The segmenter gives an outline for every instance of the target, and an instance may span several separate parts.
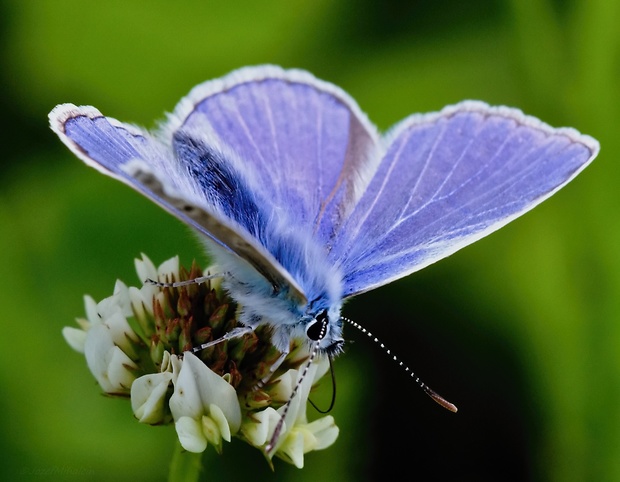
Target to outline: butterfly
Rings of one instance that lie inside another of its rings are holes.
[[[319,354],[333,356],[343,351],[343,302],[352,297],[387,284],[423,268],[493,232],[545,200],[570,181],[595,158],[599,150],[598,141],[571,128],[556,129],[513,108],[491,106],[479,101],[464,101],[435,113],[409,116],[381,135],[347,92],[302,70],[287,70],[274,66],[247,67],[194,87],[156,131],[150,132],[105,116],[92,106],[59,105],[49,114],[51,128],[78,158],[101,172],[126,183],[196,230],[220,269],[225,289],[241,308],[237,331],[229,336],[238,336],[264,324],[272,326],[274,346],[285,356],[293,339],[304,339]]]

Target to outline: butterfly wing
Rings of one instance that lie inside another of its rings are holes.
[[[270,253],[265,250],[247,231],[242,225],[227,217],[213,205],[208,204],[200,185],[189,175],[184,164],[176,160],[169,147],[139,128],[102,115],[98,110],[90,106],[78,107],[71,104],[64,104],[56,107],[49,115],[51,127],[68,147],[87,164],[105,174],[126,183],[173,214],[222,247],[238,255],[266,278],[274,287],[287,289],[293,297],[303,301],[306,297],[295,281]]]
[[[208,133],[214,143],[225,146],[226,158],[233,170],[244,175],[253,192],[259,193],[273,208],[275,216],[285,216],[300,229],[309,228],[309,235],[317,238],[322,245],[327,245],[348,213],[347,209],[355,205],[376,167],[379,156],[375,152],[379,147],[379,135],[352,99],[338,87],[315,78],[309,73],[298,70],[286,70],[273,66],[241,68],[225,77],[199,85],[179,104],[165,129],[169,138],[179,132]],[[232,199],[227,209],[232,212],[237,209]]]
[[[590,137],[581,135],[573,129],[554,129],[534,118],[523,115],[520,111],[503,107],[490,107],[483,103],[468,101],[445,109],[437,114],[411,116],[396,127],[388,137],[387,151],[366,191],[341,230],[330,254],[332,262],[341,266],[345,276],[345,296],[351,296],[380,286],[416,271],[449,255],[498,229],[546,199],[576,176],[598,154],[599,144]]]
[[[378,163],[379,135],[351,98],[340,89],[300,70],[284,70],[270,65],[242,69],[194,88],[154,136],[140,129],[103,116],[93,107],[58,106],[50,115],[52,128],[75,154],[91,166],[130,185],[220,245],[237,254],[262,274],[278,291],[284,290],[305,303],[305,293],[296,280],[307,267],[308,245],[290,246],[295,239],[319,238],[317,245],[327,245],[364,190]],[[288,230],[296,235],[287,237],[281,234]]]

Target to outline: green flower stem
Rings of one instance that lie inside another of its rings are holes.
[[[202,453],[194,453],[184,450],[178,440],[176,441],[174,453],[170,464],[170,468],[168,478],[169,482],[193,482],[199,480],[202,469]]]

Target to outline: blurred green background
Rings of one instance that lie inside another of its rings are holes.
[[[165,480],[175,441],[173,428],[143,426],[133,419],[129,402],[103,397],[81,356],[67,347],[60,330],[83,313],[82,294],[108,297],[117,278],[136,285],[132,259],[144,251],[157,263],[178,253],[185,264],[205,256],[186,228],[148,200],[79,163],[47,128],[47,114],[56,103],[92,104],[113,117],[151,127],[194,85],[245,65],[268,63],[304,68],[348,91],[382,130],[410,113],[431,111],[466,98],[515,106],[553,125],[571,125],[599,139],[603,154],[567,188],[513,224],[436,265],[351,302],[344,313],[373,331],[431,386],[460,408],[456,416],[438,407],[367,338],[348,329],[349,349],[336,363],[338,398],[333,414],[342,432],[335,446],[307,456],[303,471],[277,461],[273,474],[258,452],[235,440],[220,457],[207,449],[205,480],[376,480],[405,475],[407,479],[446,480],[620,481],[620,169],[618,165],[620,2],[607,0],[535,0],[305,1],[285,0],[218,2],[179,0],[85,2],[78,0],[5,0],[0,3],[0,63],[3,153],[0,174],[0,287],[2,342],[0,353],[0,473],[3,480]]]

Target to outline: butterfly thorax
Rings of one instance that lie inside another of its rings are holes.
[[[324,251],[309,238],[302,236],[299,232],[280,230],[278,243],[284,243],[287,247],[285,258],[280,255],[278,260],[294,278],[302,289],[306,299],[300,301],[286,286],[275,287],[248,263],[232,253],[212,243],[207,244],[209,250],[215,258],[224,275],[224,287],[240,307],[238,321],[244,325],[255,328],[266,323],[273,328],[273,344],[279,351],[287,351],[292,339],[300,339],[309,343],[319,341],[319,351],[335,354],[342,350],[342,323],[340,317],[342,302],[342,277],[336,269],[328,264]],[[317,341],[318,331],[312,327],[318,323],[324,325],[324,330]],[[278,255],[278,249],[273,249],[274,254]]]
[[[284,283],[276,285],[249,260],[244,259],[220,244],[207,240],[207,246],[225,273],[224,286],[241,307],[239,321],[244,325],[254,327],[264,324],[270,325],[274,330],[273,343],[281,351],[286,351],[292,339],[315,341],[313,332],[307,332],[318,320],[324,327],[320,334],[319,350],[334,350],[341,345],[340,309],[342,304],[343,276],[328,260],[326,248],[314,237],[312,221],[300,213],[294,218],[279,204],[259,193],[251,166],[230,152],[224,152],[207,145],[193,133],[184,131],[175,133],[173,142],[180,169],[194,179],[196,191],[203,193],[209,206],[236,225],[238,230],[247,232],[250,238],[255,239],[279,264],[301,289],[301,294],[295,294],[296,289]]]

